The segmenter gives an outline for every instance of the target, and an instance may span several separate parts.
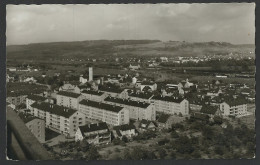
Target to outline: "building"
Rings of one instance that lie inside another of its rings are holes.
[[[172,128],[172,124],[169,119],[170,119],[170,115],[166,114],[162,114],[158,119],[157,121],[159,129],[160,128],[161,129],[165,128],[166,129]]]
[[[141,131],[145,131],[150,130],[155,131],[156,127],[156,126],[153,121],[151,121],[143,119],[142,121],[141,119],[140,126],[139,127]]]
[[[79,79],[79,82],[83,84],[87,83],[88,81],[87,77],[85,75],[81,75]]]
[[[110,132],[108,127],[106,123],[104,122],[99,122],[101,123],[89,124],[83,126],[79,126],[79,127],[75,135],[75,141],[82,141],[83,139],[87,141],[90,144],[96,144],[94,145],[103,144],[107,144],[111,142],[111,132]]]
[[[57,93],[56,97],[57,101],[57,105],[59,105],[67,107],[78,110],[78,106],[80,101],[85,97],[80,94],[69,92],[61,91]]]
[[[224,116],[230,116],[228,115],[235,116],[239,116],[246,115],[247,113],[247,104],[245,100],[241,99],[234,99],[230,100],[226,100],[220,104],[220,110]]]
[[[122,98],[127,98],[128,96],[127,90],[118,88],[110,87],[101,87],[99,90],[105,93],[107,97],[108,96]]]
[[[148,120],[154,121],[156,117],[156,115],[155,110],[153,105],[148,103],[143,102],[135,101],[128,99],[123,99],[112,97],[107,97],[104,101],[109,104],[116,105],[124,107],[129,110],[129,115],[130,119],[139,120],[145,119]]]
[[[141,86],[141,91],[149,91],[149,90],[153,91],[157,90],[157,84],[152,82],[142,82],[140,88]]]
[[[139,64],[137,65],[131,65],[130,63],[129,68],[131,70],[137,70],[141,68]]]
[[[42,119],[45,120],[45,127],[52,129],[52,130],[65,135],[68,137],[74,137],[77,130],[79,126],[82,126],[86,124],[86,116],[82,113],[76,110],[61,106],[53,104],[42,102],[36,102],[31,105],[33,109],[33,114],[34,116]]]
[[[210,117],[219,116],[221,115],[221,113],[219,109],[219,106],[207,105],[203,105],[200,111],[201,113],[209,115]]]
[[[93,81],[93,68],[91,67],[89,67],[89,81]]]
[[[134,125],[132,124],[123,124],[125,125],[115,126],[113,129],[113,134],[115,138],[120,138],[121,140],[123,136],[127,137],[128,138],[132,138],[132,137],[137,135],[138,133],[137,134],[136,129]]]
[[[45,141],[45,122],[44,120],[28,114],[23,113],[19,113],[19,117],[23,120],[25,124],[32,133],[38,140],[40,143],[44,143]]]
[[[128,95],[131,100],[132,100],[136,101],[150,103],[151,101],[152,96],[153,98],[153,94],[151,93],[140,93],[142,92],[136,93],[138,92],[134,92],[129,94]]]
[[[7,94],[7,96],[6,101],[10,103],[11,104],[15,105],[15,106],[19,105],[23,103],[24,103],[25,105],[27,96],[26,94],[22,94],[21,92],[21,94],[17,93],[11,93]]]
[[[150,101],[154,104],[156,111],[161,112],[172,115],[177,114],[188,115],[189,113],[189,101],[185,99],[178,97],[173,97],[157,95],[152,97],[152,101]]]
[[[82,100],[79,104],[79,111],[86,115],[88,118],[97,120],[105,122],[108,124],[113,125],[117,125],[128,124],[129,122],[129,110],[123,107],[119,106],[112,105],[100,102],[88,100]]]
[[[70,84],[71,83],[66,83],[58,89],[60,90],[58,91],[62,91],[69,92],[78,93],[79,94],[80,92],[80,88],[76,85]]]
[[[83,90],[81,94],[84,96],[84,99],[96,101],[100,102],[104,100],[106,98],[106,94],[104,92],[91,90]]]
[[[30,110],[32,110],[31,105],[36,102],[38,101],[43,102],[49,100],[47,98],[37,95],[28,95],[26,99],[26,108]]]

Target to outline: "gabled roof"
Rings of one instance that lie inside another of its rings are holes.
[[[61,91],[56,94],[59,95],[60,95],[68,97],[77,98],[81,95],[80,94],[71,92]]]
[[[135,129],[135,126],[132,124],[123,124],[125,125],[116,126],[112,129],[117,130],[125,131]]]
[[[83,90],[82,93],[84,93],[94,95],[100,96],[104,94],[104,92],[97,91],[89,90]]]
[[[225,99],[224,102],[225,102],[230,106],[235,106],[240,105],[247,104],[247,101],[245,99],[239,98],[237,99]]]
[[[31,94],[27,96],[28,99],[36,101],[43,101],[47,99],[48,98],[46,98],[42,96],[34,95]]]
[[[147,82],[142,82],[141,85],[147,85],[148,86],[156,84],[153,82],[145,81]]]
[[[95,108],[102,109],[118,113],[120,111],[124,108],[120,106],[117,106],[104,103],[93,101],[89,100],[85,100],[85,99],[81,101],[78,103],[86,106],[94,107]]]
[[[201,113],[210,114],[214,115],[216,112],[218,108],[217,106],[205,105],[203,105],[200,111]]]
[[[171,102],[180,103],[185,99],[183,98],[177,97],[173,97],[167,96],[155,95],[157,96],[153,96],[152,99],[157,100],[166,101]]]
[[[87,133],[101,130],[105,130],[107,129],[108,131],[108,127],[106,123],[104,122],[99,122],[101,123],[88,124],[83,126],[79,126],[79,128],[82,134],[84,135],[84,133]]]
[[[166,123],[170,116],[170,115],[167,114],[163,114],[159,117],[158,122],[162,123]]]
[[[73,114],[77,112],[77,110],[75,110],[65,107],[54,104],[52,104],[44,102],[36,102],[32,104],[31,107],[36,108],[43,111],[48,112],[52,114],[54,114],[60,116],[64,116],[62,117],[68,118],[73,115]]]
[[[128,105],[129,106],[133,106],[141,108],[146,108],[151,105],[148,103],[141,102],[135,101],[128,99],[122,99],[114,97],[110,97],[110,96],[106,98],[105,97],[104,101],[112,102],[120,104]]]

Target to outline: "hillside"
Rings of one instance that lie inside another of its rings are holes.
[[[217,55],[237,54],[241,56],[254,56],[254,53],[249,54],[254,51],[255,47],[254,45],[233,45],[229,43],[221,42],[211,42],[195,43],[175,41],[164,42],[157,40],[95,40],[93,41],[65,42],[46,43],[42,43],[23,45],[15,45],[7,46],[7,59],[29,59],[33,58],[42,59],[57,58],[55,59],[64,58],[76,58],[83,59],[93,57],[97,57],[120,56],[124,57],[135,56],[166,56],[170,57],[179,56],[192,56]]]

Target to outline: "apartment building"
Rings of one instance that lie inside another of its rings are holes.
[[[157,95],[158,96],[153,96],[151,102],[154,104],[156,111],[161,112],[172,115],[177,114],[188,115],[189,113],[189,101],[185,99],[177,97],[171,97],[167,96]]]
[[[36,102],[31,105],[33,109],[33,114],[34,116],[42,119],[45,120],[45,127],[52,129],[52,130],[65,135],[69,137],[74,137],[78,127],[86,124],[86,118],[84,114],[76,110],[69,108],[57,105],[44,102]]]
[[[106,96],[106,94],[104,92],[91,90],[83,90],[81,94],[85,97],[83,98],[89,100],[97,101],[99,102],[104,100]]]
[[[79,127],[75,135],[75,141],[81,141],[84,139],[85,141],[86,139],[89,144],[93,144],[97,145],[102,144],[106,144],[111,142],[111,133],[106,123],[104,122],[99,122],[101,123],[89,124],[83,126],[79,126]]]
[[[150,103],[151,101],[152,96],[153,98],[153,94],[151,93],[136,93],[135,92],[128,94],[128,95],[131,100],[142,102]]]
[[[31,115],[30,114],[20,113],[19,116],[24,122],[27,127],[38,140],[40,143],[44,143],[45,141],[45,122],[44,120]]]
[[[135,101],[128,99],[124,99],[108,96],[110,97],[105,98],[105,100],[104,101],[109,104],[120,106],[124,107],[129,110],[129,115],[130,119],[141,120],[143,119],[148,120],[154,121],[156,117],[156,115],[154,105],[147,103],[143,102]]]
[[[108,124],[113,125],[117,125],[128,124],[129,122],[129,110],[121,106],[117,106],[104,103],[95,101],[87,100],[83,99],[79,104],[79,111],[85,114],[88,118],[102,121],[107,123]]]
[[[247,113],[247,104],[245,100],[237,99],[233,99],[235,100],[227,100],[221,103],[220,106],[220,110],[224,116],[230,116],[228,115],[237,116],[246,115]]]
[[[57,105],[63,106],[78,110],[78,106],[80,101],[84,98],[81,94],[69,92],[61,91],[57,93],[56,97],[57,101]]]
[[[25,94],[11,93],[12,94],[7,94],[7,96],[6,101],[10,103],[11,104],[15,105],[16,106],[23,103],[26,103],[26,99],[27,95]]]
[[[43,102],[49,100],[47,98],[37,95],[28,95],[26,99],[26,108],[30,110],[31,110],[32,113],[32,109],[31,105],[36,102],[38,101]]]

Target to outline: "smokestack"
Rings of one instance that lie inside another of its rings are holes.
[[[93,79],[93,68],[91,67],[89,67],[89,81],[92,81]]]

